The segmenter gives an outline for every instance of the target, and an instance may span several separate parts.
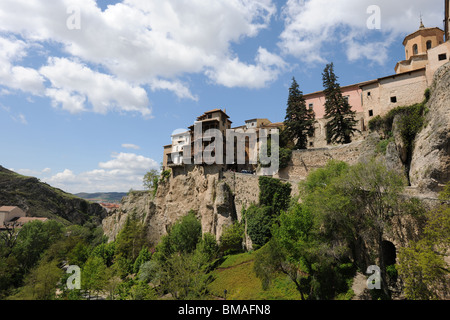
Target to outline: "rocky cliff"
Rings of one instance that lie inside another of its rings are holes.
[[[295,151],[289,166],[279,172],[278,178],[290,181],[293,187],[293,195],[298,194],[297,182],[305,178],[312,170],[325,166],[330,159],[340,160],[353,164],[375,156],[380,158],[387,166],[410,178],[411,186],[406,191],[406,195],[420,198],[427,201],[430,205],[437,203],[437,190],[450,179],[450,90],[450,62],[437,71],[431,91],[431,97],[427,105],[428,111],[424,127],[416,137],[410,166],[405,166],[406,156],[398,130],[398,119],[394,119],[393,128],[393,138],[380,153],[380,144],[383,140],[377,132],[367,133],[363,139],[348,145],[318,149]],[[129,215],[134,215],[143,221],[147,227],[150,241],[156,243],[160,238],[175,221],[192,210],[196,211],[204,232],[209,232],[219,238],[223,229],[237,219],[241,220],[241,209],[258,202],[259,189],[257,176],[214,171],[210,168],[198,167],[191,167],[183,174],[178,175],[160,184],[154,198],[149,192],[132,192],[122,200],[121,208],[112,212],[103,222],[104,231],[110,240],[114,240]]]
[[[172,225],[181,217],[185,215],[191,210],[195,211],[202,225],[203,232],[209,232],[219,238],[224,227],[232,224],[237,218],[234,202],[234,195],[226,181],[218,179],[221,173],[205,173],[203,167],[195,167],[184,175],[178,175],[160,183],[155,196],[148,192],[132,192],[122,200],[120,209],[111,212],[109,216],[102,222],[105,233],[111,241],[115,238],[128,217],[134,216],[144,222],[148,232],[149,240],[153,244],[157,243],[161,236],[166,234],[168,227]]]
[[[433,84],[431,88],[431,96],[427,106],[430,110],[426,115],[424,127],[418,135],[415,141],[410,173],[411,185],[415,186],[424,191],[439,191],[442,186],[450,180],[450,80],[450,62],[438,69],[435,74]]]

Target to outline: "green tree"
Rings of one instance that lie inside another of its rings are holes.
[[[142,248],[146,243],[146,232],[144,227],[142,223],[136,219],[132,217],[128,217],[123,228],[119,233],[117,237],[115,248],[115,252],[116,258],[124,258],[130,261],[130,263],[134,263],[134,262]]]
[[[326,125],[326,135],[328,143],[332,143],[347,144],[351,142],[351,138],[357,130],[355,127],[357,122],[355,119],[355,111],[352,111],[347,99],[343,97],[339,83],[337,82],[337,78],[334,72],[334,66],[332,62],[325,67],[323,74],[323,82],[325,98],[325,117],[328,121]]]
[[[220,238],[219,244],[221,252],[226,255],[231,254],[242,252],[243,249],[244,229],[243,225],[236,220],[231,226],[225,227]]]
[[[272,207],[268,206],[261,206],[251,205],[245,212],[245,218],[247,222],[247,233],[252,240],[253,248],[257,249],[261,247],[269,241],[271,237],[271,230],[272,226],[275,221],[275,216],[274,218]]]
[[[16,245],[13,249],[13,253],[17,259],[20,266],[25,273],[31,269],[38,262],[42,255],[49,247],[63,236],[63,229],[61,224],[53,220],[45,222],[37,221],[32,221],[24,225],[19,234]]]
[[[111,273],[107,272],[107,268],[102,259],[99,257],[94,256],[89,258],[86,262],[82,270],[81,277],[81,285],[82,289],[87,291],[90,297],[92,292],[97,295],[105,289],[110,274]]]
[[[200,240],[202,236],[202,229],[200,221],[197,219],[195,211],[191,210],[189,213],[174,224],[170,231],[170,241],[176,252],[191,253],[196,249],[197,244]]]
[[[18,293],[9,299],[28,300],[49,300],[54,299],[58,281],[60,280],[63,275],[63,271],[57,266],[57,262],[53,261],[43,261],[33,269],[32,269],[25,279],[25,286],[20,289]]]
[[[143,178],[143,184],[145,188],[145,189],[149,190],[156,189],[157,187],[160,173],[156,169],[152,169],[146,173]]]
[[[315,129],[314,125],[315,123],[315,114],[313,110],[306,107],[305,100],[297,82],[293,77],[291,86],[289,89],[289,93],[285,118],[284,123],[286,127],[283,133],[290,140],[295,142],[295,149],[307,149],[307,144],[308,136],[313,136]]]
[[[426,213],[427,220],[422,237],[417,241],[413,241],[406,247],[400,249],[398,256],[399,260],[398,271],[401,278],[404,284],[404,289],[406,297],[413,300],[423,300],[440,299],[441,297],[449,294],[450,282],[449,277],[450,271],[447,264],[444,259],[450,248],[450,206],[445,202],[441,207]],[[441,200],[446,201],[450,201],[450,182],[440,195]]]
[[[151,254],[147,247],[143,247],[140,252],[134,263],[133,268],[133,273],[138,273],[140,268],[142,264],[150,260],[151,258]]]
[[[275,179],[270,177],[261,176],[259,179],[259,187],[260,191],[259,196],[259,206],[269,206],[273,208],[273,212],[276,216],[283,210],[287,210],[291,199],[291,191],[292,187],[290,183],[282,183],[279,179]]]
[[[202,239],[198,242],[197,246],[196,251],[203,256],[206,262],[210,262],[218,258],[219,254],[219,246],[216,240],[215,236],[210,233],[204,233]]]

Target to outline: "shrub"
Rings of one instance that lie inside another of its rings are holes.
[[[261,247],[269,241],[271,237],[271,227],[274,221],[272,207],[268,206],[260,206],[252,205],[245,211],[245,215],[247,223],[247,232],[252,241],[254,250]]]
[[[238,253],[243,251],[242,243],[244,238],[244,230],[243,225],[236,221],[229,227],[225,228],[220,238],[220,251],[226,255],[231,254]]]
[[[284,183],[278,179],[276,179],[269,177],[265,177],[261,176],[259,179],[259,186],[260,190],[259,199],[259,204],[262,206],[272,206],[274,214],[278,214],[282,210],[286,210],[289,206],[291,190],[291,183]]]

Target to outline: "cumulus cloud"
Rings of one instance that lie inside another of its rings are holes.
[[[80,173],[76,173],[69,169],[66,169],[47,178],[42,179],[51,185],[72,193],[85,192],[125,192],[131,189],[143,189],[142,180],[145,173],[152,169],[158,169],[160,165],[154,160],[138,154],[130,153],[120,153],[111,155],[112,159],[98,164],[98,168]]]
[[[25,55],[25,51],[29,46],[23,41],[12,38],[0,37],[0,85],[6,86],[12,89],[19,90],[28,93],[39,95],[43,93],[44,85],[44,78],[34,69],[16,65]]]
[[[13,44],[25,51],[31,43],[45,45],[50,42],[59,44],[69,57],[51,57],[46,65],[37,70],[17,67],[8,71],[22,84],[30,82],[25,86],[35,93],[43,93],[42,82],[44,76],[52,86],[45,88],[45,95],[53,101],[53,105],[73,113],[88,111],[103,113],[115,110],[140,112],[145,116],[149,115],[148,101],[143,88],[171,91],[180,98],[198,100],[198,96],[192,92],[187,84],[182,81],[183,77],[190,74],[205,74],[212,82],[229,87],[242,87],[259,88],[265,86],[279,75],[283,61],[265,49],[259,48],[254,64],[242,62],[231,48],[233,43],[240,43],[243,39],[258,35],[261,30],[268,28],[277,10],[272,0],[218,0],[205,2],[200,0],[168,0],[164,1],[126,0],[109,6],[103,12],[93,0],[68,0],[54,1],[40,0],[28,1],[4,0],[0,3],[0,32],[16,35],[24,40]],[[69,7],[79,11],[79,29],[72,30],[66,26],[67,19],[71,18],[67,11]],[[15,81],[2,81],[0,72],[0,84],[15,88]],[[272,61],[267,61],[268,55]]]
[[[443,4],[441,0],[417,1],[401,0],[397,1],[383,0],[374,1],[370,0],[341,0],[337,1],[319,0],[288,0],[282,11],[285,27],[280,36],[279,46],[285,54],[294,56],[305,62],[318,62],[322,63],[335,54],[329,47],[336,48],[335,44],[341,44],[349,60],[355,60],[363,58],[382,64],[386,59],[388,47],[401,36],[418,29],[420,13],[422,13],[424,21],[432,26],[440,26],[443,14],[440,10]],[[373,5],[377,5],[380,9],[380,29],[369,29],[366,24],[374,12],[368,12],[368,8]],[[373,42],[371,37],[375,35],[383,35],[384,41]]]
[[[69,60],[65,58],[49,58],[48,65],[41,68],[40,73],[46,77],[51,83],[51,88],[47,89],[46,94],[48,97],[52,98],[56,106],[60,104],[62,108],[72,113],[76,113],[85,110],[85,101],[88,100],[92,106],[94,112],[104,114],[113,109],[125,111],[135,111],[139,112],[144,116],[148,116],[152,113],[148,106],[149,102],[145,90],[142,88],[133,86],[126,82],[115,78],[109,75],[94,71],[80,63]]]

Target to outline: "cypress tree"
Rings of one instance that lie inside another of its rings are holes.
[[[357,130],[355,127],[357,123],[355,116],[356,112],[351,110],[348,100],[343,97],[339,83],[337,82],[337,78],[334,72],[334,66],[332,62],[325,67],[323,74],[323,83],[326,102],[325,103],[325,119],[329,120],[326,126],[327,143],[332,143],[347,144],[351,142],[351,138]]]
[[[315,129],[314,125],[315,123],[315,112],[311,109],[307,109],[305,100],[297,82],[294,77],[289,91],[289,95],[287,103],[286,115],[284,123],[286,128],[283,132],[289,140],[296,141],[295,148],[298,149],[307,149],[307,140],[308,136],[313,136]]]

